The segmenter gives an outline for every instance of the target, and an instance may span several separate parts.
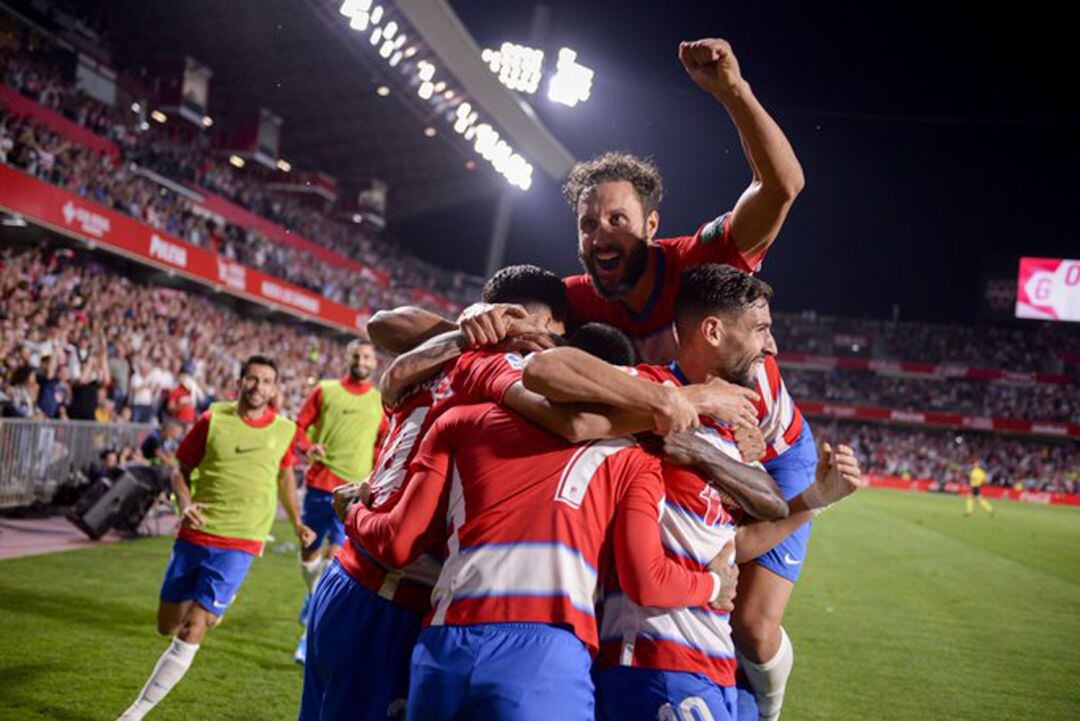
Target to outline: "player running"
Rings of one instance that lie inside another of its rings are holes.
[[[594,695],[589,666],[599,643],[593,605],[599,580],[615,565],[625,593],[643,606],[706,605],[728,610],[735,574],[730,545],[702,571],[689,570],[663,555],[658,524],[663,493],[658,462],[628,437],[573,445],[493,403],[452,408],[436,421],[410,467],[414,475],[394,509],[382,514],[357,505],[348,513],[347,532],[384,563],[397,567],[417,557],[432,536],[446,533],[448,553],[433,594],[434,612],[413,653],[407,718],[428,721],[469,717],[498,720],[594,719]]]
[[[770,286],[749,274],[729,266],[710,264],[688,269],[681,278],[675,305],[680,344],[678,360],[668,366],[644,366],[638,373],[659,382],[681,385],[717,378],[761,390],[753,411],[767,444],[763,463],[788,501],[804,491],[813,480],[818,458],[811,432],[783,386],[775,361],[776,347],[770,331]],[[752,714],[743,711],[739,718],[774,718],[778,715],[793,658],[792,645],[780,622],[804,561],[811,528],[808,522],[778,545],[741,568],[739,601],[731,622],[740,655],[740,664],[755,694],[743,693],[739,707],[757,707]],[[628,385],[638,380],[570,349],[556,349],[533,356],[525,372],[525,385],[556,401],[599,402],[622,407],[630,396]],[[727,442],[719,434],[709,436],[722,448]],[[721,424],[709,423],[716,432]]]
[[[309,453],[315,459],[306,473],[302,516],[304,524],[315,532],[314,541],[300,550],[300,567],[308,592],[301,615],[301,623],[306,625],[311,591],[319,577],[345,539],[344,529],[333,508],[333,489],[344,483],[361,481],[370,473],[376,441],[384,419],[381,395],[369,380],[378,363],[374,348],[367,338],[357,338],[346,345],[347,373],[342,379],[320,381],[306,400],[297,418],[297,425],[315,445]],[[296,662],[304,663],[306,656],[306,632],[301,638],[294,655]]]
[[[247,358],[241,369],[238,401],[215,403],[193,426],[177,449],[178,470],[173,474],[173,488],[178,501],[182,521],[164,577],[158,614],[158,633],[174,636],[134,703],[120,717],[121,721],[138,721],[163,699],[188,670],[203,639],[232,602],[255,556],[262,554],[264,542],[273,524],[276,503],[279,498],[302,545],[307,546],[315,534],[303,524],[296,506],[293,446],[301,437],[295,423],[277,414],[269,402],[277,395],[277,367],[272,359],[258,355]]]

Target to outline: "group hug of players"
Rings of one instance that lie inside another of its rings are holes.
[[[564,190],[576,217],[584,274],[564,279],[533,265],[508,266],[486,282],[482,299],[454,322],[413,306],[380,312],[369,323],[370,338],[349,344],[345,377],[319,383],[294,424],[273,409],[277,369],[270,357],[254,356],[242,368],[237,402],[213,404],[180,444],[174,487],[183,518],[162,585],[157,628],[172,639],[140,694],[120,719],[141,719],[183,678],[205,635],[232,602],[254,557],[260,554],[280,499],[301,543],[301,567],[310,589],[300,721],[414,719],[657,719],[668,721],[778,718],[794,655],[781,619],[806,557],[812,517],[857,489],[861,472],[850,448],[816,442],[780,378],[770,326],[771,287],[754,276],[803,183],[801,168],[781,130],[752,94],[726,41],[713,39],[680,44],[679,57],[693,81],[720,100],[739,131],[754,178],[731,212],[703,225],[694,235],[657,240],[662,182],[652,163],[614,152],[574,166]],[[292,471],[297,449],[311,459],[301,516]],[[375,387],[376,346],[397,356]]]

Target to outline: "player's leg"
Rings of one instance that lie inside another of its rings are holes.
[[[965,516],[969,516],[973,514],[975,503],[974,493],[969,493],[966,498]]]
[[[593,721],[595,714],[595,697],[591,674],[591,657],[585,645],[569,630],[545,624],[531,623],[501,623],[475,627],[482,630],[474,668],[468,690],[468,709],[471,717],[495,721],[547,721],[552,718],[564,721]]]
[[[980,495],[979,498],[979,503],[980,507],[987,511],[991,515],[993,515],[994,511],[991,505],[985,497]]]
[[[308,627],[308,657],[305,665],[300,717],[301,721],[346,718],[356,721],[384,721],[402,718],[407,695],[410,656],[421,628],[422,614],[383,599],[350,577],[337,562],[333,561],[314,590]],[[362,649],[363,661],[358,660],[358,649]]]
[[[159,604],[157,623],[157,629],[160,635],[173,636],[177,634],[194,601],[188,600],[176,602],[161,600]]]
[[[232,601],[250,566],[253,556],[245,552],[206,548],[181,541],[176,541],[162,590],[162,606],[159,610],[159,631],[170,622],[181,606],[187,608],[178,626],[168,647],[159,659],[136,700],[121,716],[122,721],[138,721],[163,699],[187,672],[205,635]]]
[[[315,532],[315,537],[310,545],[300,550],[299,559],[302,577],[307,588],[307,592],[299,616],[300,623],[306,626],[308,622],[313,589],[333,556],[327,553],[327,547],[323,540],[334,535],[335,525],[341,526],[332,508],[332,494],[309,487],[305,490],[302,511],[302,522]],[[306,630],[302,635],[292,657],[299,663],[305,663],[307,655],[307,635]],[[344,533],[342,525],[342,537]]]
[[[614,721],[626,719],[645,719],[661,721],[733,721],[736,717],[737,697],[734,687],[721,687],[700,674],[625,667],[602,668],[596,675],[597,719],[601,721]]]
[[[741,565],[736,606],[732,619],[732,629],[744,673],[742,677],[749,685],[740,682],[739,719],[747,721],[773,719],[778,718],[793,657],[790,643],[781,626],[785,610],[806,558],[813,523],[807,523],[775,547],[750,563]],[[817,454],[810,426],[805,426],[800,437],[792,447],[765,465],[786,499],[792,499],[813,482],[817,461]],[[745,698],[751,691],[754,699]]]

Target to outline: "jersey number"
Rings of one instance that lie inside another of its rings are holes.
[[[684,699],[675,708],[671,703],[667,703],[660,707],[657,714],[658,721],[714,721],[714,718],[706,703],[701,697],[692,696]]]

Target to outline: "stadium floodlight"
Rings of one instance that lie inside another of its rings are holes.
[[[392,55],[394,50],[392,41],[385,40],[379,50],[379,55],[385,59],[388,59]]]
[[[427,82],[433,79],[436,69],[434,65],[428,61],[422,60],[417,63],[418,75],[421,80]]]
[[[400,51],[393,54],[389,61],[390,67],[396,67],[402,60],[403,55]]]
[[[378,45],[382,38],[382,28],[376,26],[370,37],[370,43],[374,46]]]
[[[276,166],[281,172],[288,173],[292,171],[292,165],[287,160],[283,159],[277,159]]]
[[[544,52],[538,49],[512,43],[504,42],[498,51],[487,49],[482,51],[481,57],[491,71],[497,74],[500,82],[505,86],[511,89],[531,94],[535,92],[542,77]]]
[[[404,58],[410,58],[417,54],[417,49],[415,46],[411,46],[404,51]]]
[[[381,97],[385,97],[389,95],[391,91],[388,85],[381,85],[376,88],[376,94]]]
[[[556,73],[549,82],[548,96],[550,100],[572,107],[576,106],[580,102],[586,102],[590,95],[594,71],[577,62],[577,53],[569,48],[562,48],[559,52]]]
[[[211,116],[205,115],[202,119],[201,123],[203,127],[208,128],[213,126],[214,122]]]
[[[383,6],[379,5],[374,8],[371,12],[371,22],[373,25],[377,25],[381,22],[384,12]]]
[[[246,164],[244,159],[238,155],[232,154],[228,160],[230,164],[237,168],[243,168]]]
[[[398,29],[398,24],[394,21],[390,21],[384,26],[383,31],[383,37],[388,40],[394,39],[394,36]]]
[[[435,137],[437,131],[435,127],[431,126],[426,126],[423,132],[425,136],[429,138]]]
[[[167,117],[165,113],[159,110],[155,109],[151,114],[151,118],[155,121],[159,123],[164,123],[167,121]]]
[[[423,81],[418,89],[418,96],[426,101],[431,98],[433,94],[434,88],[433,84],[429,81]]]
[[[131,111],[134,113],[140,113],[142,110],[141,104],[137,102],[133,102],[131,106]]]
[[[350,27],[355,30],[362,32],[368,28],[369,22],[369,15],[365,12],[359,12],[352,16],[350,23]]]

